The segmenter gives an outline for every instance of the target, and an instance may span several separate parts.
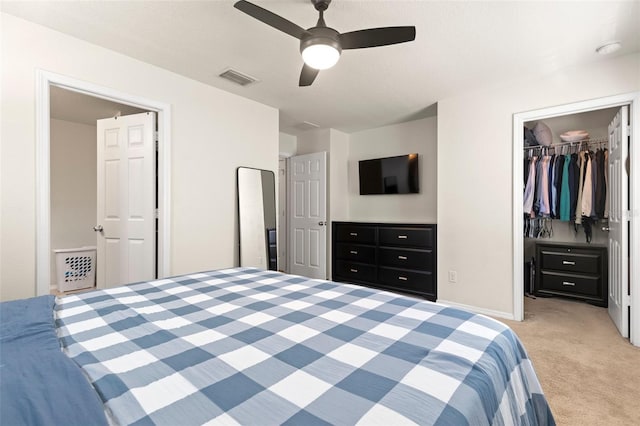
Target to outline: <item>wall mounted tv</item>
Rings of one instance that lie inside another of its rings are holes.
[[[418,153],[413,153],[406,155],[366,160],[359,161],[359,186],[361,195],[386,194],[400,194],[419,193]]]

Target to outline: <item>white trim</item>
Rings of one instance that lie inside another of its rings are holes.
[[[523,202],[522,185],[523,167],[521,146],[523,146],[523,127],[525,122],[559,116],[625,105],[631,105],[630,119],[632,128],[630,153],[631,171],[630,178],[631,192],[630,196],[631,222],[631,233],[629,242],[630,252],[631,313],[630,317],[631,327],[630,340],[633,345],[640,346],[640,249],[640,175],[638,169],[640,165],[640,91],[623,94],[519,113],[513,115],[513,232],[513,295],[514,319],[520,321],[524,320],[523,262],[523,246],[524,240],[522,235],[523,223],[522,206]]]
[[[36,238],[36,295],[49,294],[51,281],[50,270],[50,137],[50,86],[55,86],[90,96],[158,112],[158,138],[159,142],[158,161],[158,201],[160,211],[158,241],[158,278],[170,276],[170,234],[171,212],[170,208],[171,132],[171,105],[132,95],[84,81],[38,69],[35,77],[36,91]]]
[[[437,299],[437,303],[440,304],[462,309],[468,311],[479,314],[481,314],[496,318],[501,318],[509,320],[515,320],[514,316],[510,313],[489,309],[482,308],[474,306],[462,304],[441,299]]]

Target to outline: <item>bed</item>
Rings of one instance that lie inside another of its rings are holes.
[[[177,425],[215,424],[268,425],[364,424],[477,425],[554,425],[554,420],[525,349],[514,333],[503,324],[488,317],[410,297],[364,287],[249,268],[235,268],[180,276],[57,298],[45,296],[24,301],[2,303],[0,310],[3,320],[0,421],[4,424],[32,412],[24,422],[38,424],[52,408],[62,417],[46,424],[154,424]],[[16,322],[23,328],[33,319],[47,338],[30,338],[29,346],[14,335],[35,333],[15,332]],[[55,368],[44,365],[43,358],[62,356]],[[16,310],[15,304],[35,303],[39,306]],[[22,362],[36,362],[36,367],[18,367]],[[35,354],[46,351],[29,361],[24,353]],[[65,405],[81,408],[61,413]],[[33,382],[52,382],[35,389]],[[46,340],[47,349],[40,348],[38,340]],[[28,321],[19,313],[29,311]],[[59,341],[55,349],[50,336]],[[47,406],[46,399],[58,401]]]

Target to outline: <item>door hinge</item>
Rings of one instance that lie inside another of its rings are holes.
[[[154,218],[157,219],[159,218],[159,210],[160,209],[156,208],[154,210]]]

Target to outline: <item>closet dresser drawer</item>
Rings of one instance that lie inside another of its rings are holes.
[[[581,299],[596,305],[606,307],[608,302],[608,268],[607,247],[595,245],[576,245],[545,243],[537,243],[536,248],[536,260],[537,270],[534,291],[537,296],[549,296],[554,295]]]
[[[572,275],[565,274],[549,271],[542,270],[541,272],[544,289],[549,290],[553,290],[561,292],[566,292],[571,295],[576,294],[597,297],[599,296],[599,277],[592,275],[580,275],[576,274]]]
[[[332,280],[337,281],[350,282],[419,295],[433,301],[436,299],[436,225],[426,224],[395,224],[340,222],[332,222]]]
[[[568,247],[554,249],[543,249],[541,252],[541,260],[540,265],[541,269],[550,269],[571,272],[598,274],[600,269],[601,255],[599,251],[579,249]]]

